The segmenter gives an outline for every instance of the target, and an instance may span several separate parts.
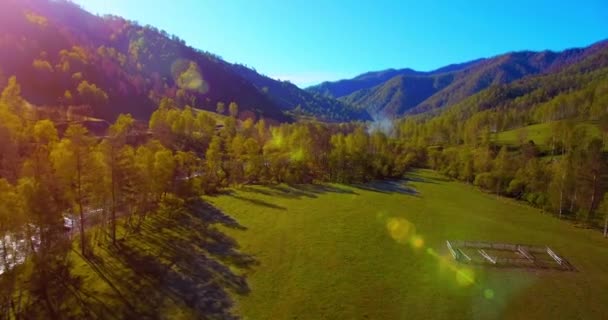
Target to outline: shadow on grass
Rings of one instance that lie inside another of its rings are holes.
[[[392,193],[405,194],[409,195],[418,196],[418,191],[411,187],[407,186],[405,181],[401,180],[378,180],[370,182],[363,184],[352,184],[356,188],[368,191],[384,193]]]
[[[237,229],[245,229],[240,224],[216,208],[200,200],[192,200],[187,203],[186,208],[167,215],[152,216],[141,226],[141,232],[119,242],[116,247],[108,246],[97,249],[97,256],[84,259],[89,267],[110,288],[95,295],[95,289],[81,289],[81,295],[99,297],[98,301],[88,298],[88,308],[96,314],[107,314],[103,318],[137,318],[142,319],[177,318],[194,319],[206,318],[219,319],[234,319],[238,317],[232,313],[233,302],[230,293],[245,295],[249,293],[250,289],[244,276],[237,274],[235,270],[245,270],[258,263],[253,256],[240,252],[236,241],[215,227],[218,224]],[[104,313],[108,310],[113,310],[112,314]]]
[[[406,180],[416,182],[428,183],[435,184],[447,182],[452,181],[448,178],[436,177],[422,176],[422,175],[415,173],[411,172],[409,173],[408,173],[405,179]]]
[[[268,202],[258,199],[249,198],[233,193],[229,193],[228,195],[236,199],[244,201],[250,203],[254,205],[261,206],[272,209],[280,210],[284,211],[287,210],[285,207],[281,206]]]
[[[262,187],[258,186],[246,186],[239,189],[248,192],[255,193],[273,197],[279,197],[289,199],[317,198],[319,195],[327,193],[336,193],[357,195],[357,193],[352,190],[335,186],[322,184],[295,184],[291,185],[271,185]]]
[[[246,228],[241,225],[234,219],[223,212],[217,208],[206,202],[201,199],[194,199],[189,201],[187,205],[188,210],[194,215],[198,216],[204,223],[209,224],[220,224],[234,229],[245,230]]]

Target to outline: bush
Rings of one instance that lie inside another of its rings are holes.
[[[475,177],[474,184],[475,185],[483,189],[490,191],[494,191],[496,188],[498,181],[497,177],[492,173],[490,172],[485,172],[480,174],[479,174]]]

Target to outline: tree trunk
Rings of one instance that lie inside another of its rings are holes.
[[[111,214],[111,236],[112,244],[116,246],[116,188],[116,167],[115,169],[116,160],[114,157],[114,150],[112,149],[112,156],[111,179],[111,184],[110,182],[111,188],[112,205]]]
[[[575,187],[574,195],[572,199],[571,198],[570,207],[570,212],[573,212],[574,210],[574,204],[577,198],[577,190]]]
[[[84,221],[85,219],[83,209],[82,200],[83,202],[82,195],[82,188],[81,173],[82,171],[80,157],[77,161],[77,191],[79,216],[80,218],[79,224],[80,234],[81,252],[83,256],[86,256],[85,243],[85,234]]]
[[[608,213],[605,218],[604,229],[604,237],[608,237]]]
[[[559,218],[561,219],[563,215],[563,186],[560,190],[560,194],[559,213]]]
[[[85,221],[83,209],[81,200],[80,202],[79,200],[79,214],[80,218],[79,220],[80,234],[81,242],[80,240],[81,246],[81,252],[84,257],[86,255],[85,248],[85,234],[84,219]]]
[[[563,195],[564,191],[565,175],[566,175],[565,170],[562,174],[562,179],[560,187],[560,193],[559,214],[559,218],[561,219],[563,215]]]
[[[595,202],[595,198],[597,190],[597,174],[594,174],[593,177],[592,190],[590,202],[589,207],[589,214],[588,219],[593,219],[594,206]]]
[[[8,255],[6,243],[6,236],[5,238],[0,241],[2,241],[3,251],[3,258],[5,267],[5,271],[3,272],[8,273],[10,270],[10,265],[8,261]]]

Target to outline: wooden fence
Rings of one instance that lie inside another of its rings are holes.
[[[449,240],[446,243],[449,251],[455,260],[462,263],[479,264],[488,264],[498,266],[529,267],[532,268],[547,268],[567,270],[574,270],[571,264],[563,257],[547,246],[536,246],[519,244],[499,243],[475,241]],[[513,257],[503,257],[496,254],[501,252],[505,252],[512,253]],[[468,255],[465,251],[469,251]]]

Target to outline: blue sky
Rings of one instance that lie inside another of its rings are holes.
[[[92,13],[119,15],[143,24],[150,24],[182,38],[190,45],[220,55],[227,61],[245,64],[269,76],[291,81],[301,87],[325,81],[352,77],[366,71],[409,67],[420,71],[430,70],[446,65],[518,50],[561,50],[565,48],[585,46],[608,37],[608,0],[553,1],[535,0],[494,1],[490,0],[415,1],[403,0],[350,1],[328,0],[171,0],[74,0]]]

